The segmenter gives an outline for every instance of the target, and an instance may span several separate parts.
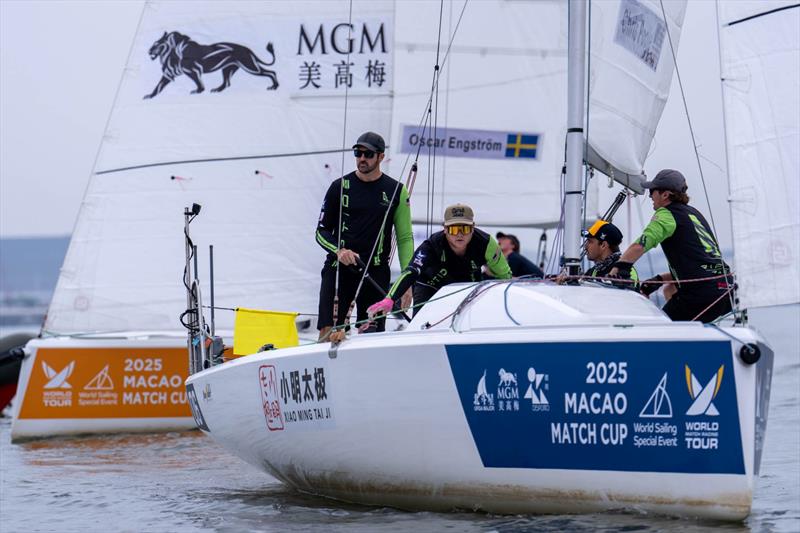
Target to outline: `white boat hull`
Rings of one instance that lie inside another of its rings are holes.
[[[754,332],[743,327],[730,330],[740,340],[759,344],[762,355],[757,365],[744,364],[738,354],[740,344],[714,329],[695,323],[667,323],[630,327],[520,327],[456,332],[449,330],[358,335],[329,355],[329,345],[314,345],[252,355],[191,376],[187,382],[191,406],[201,428],[235,454],[298,490],[360,503],[435,510],[461,508],[503,513],[554,513],[630,509],[726,519],[742,519],[749,513],[766,420],[773,353]],[[718,372],[709,394],[688,390],[687,375],[705,384]],[[686,415],[693,405],[704,414]]]

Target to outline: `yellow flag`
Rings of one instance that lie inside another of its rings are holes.
[[[297,313],[266,311],[241,308],[237,308],[234,329],[234,355],[248,355],[257,352],[264,344],[272,344],[276,348],[295,346],[299,345],[299,339],[295,321]]]

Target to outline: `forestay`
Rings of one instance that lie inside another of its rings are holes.
[[[180,282],[183,266],[182,209],[196,201],[204,207],[192,230],[201,253],[200,275],[208,280],[207,246],[214,243],[217,305],[315,313],[319,270],[324,255],[312,238],[322,197],[331,180],[342,174],[342,142],[348,149],[358,134],[366,130],[389,131],[393,79],[393,1],[353,1],[352,33],[348,31],[348,2],[154,2],[146,4],[48,315],[46,330],[62,333],[140,329],[179,329],[177,318],[185,307],[185,291]],[[185,38],[201,44],[226,43],[198,52]],[[217,315],[219,327],[232,325],[232,313]],[[344,132],[344,91],[351,84]],[[192,75],[200,79],[206,90],[197,95]],[[345,172],[352,169],[352,154],[344,153]],[[230,86],[216,92],[228,70]],[[348,38],[352,44],[349,73],[343,67],[348,61]],[[165,64],[158,54],[166,50]]]
[[[800,42],[800,6],[794,1],[737,1],[719,1],[720,40],[731,208],[735,261],[740,300],[745,307],[768,306],[800,302],[800,280],[797,275],[800,256],[800,222],[798,177],[800,173]]]

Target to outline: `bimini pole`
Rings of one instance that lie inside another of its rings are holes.
[[[580,233],[582,194],[582,183],[584,152],[584,99],[585,77],[586,11],[586,0],[569,0],[568,70],[567,152],[566,164],[567,168],[565,198],[564,246],[563,254],[564,264],[568,275],[578,275],[580,268]]]

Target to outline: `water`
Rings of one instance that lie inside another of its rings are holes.
[[[777,350],[766,447],[751,516],[741,525],[637,514],[611,513],[569,516],[499,516],[475,513],[423,513],[345,504],[292,491],[229,454],[198,432],[47,440],[18,445],[9,444],[10,419],[0,419],[0,532],[43,531],[197,532],[282,531],[472,531],[479,532],[560,531],[731,531],[800,532],[800,305],[755,311],[750,316]]]

